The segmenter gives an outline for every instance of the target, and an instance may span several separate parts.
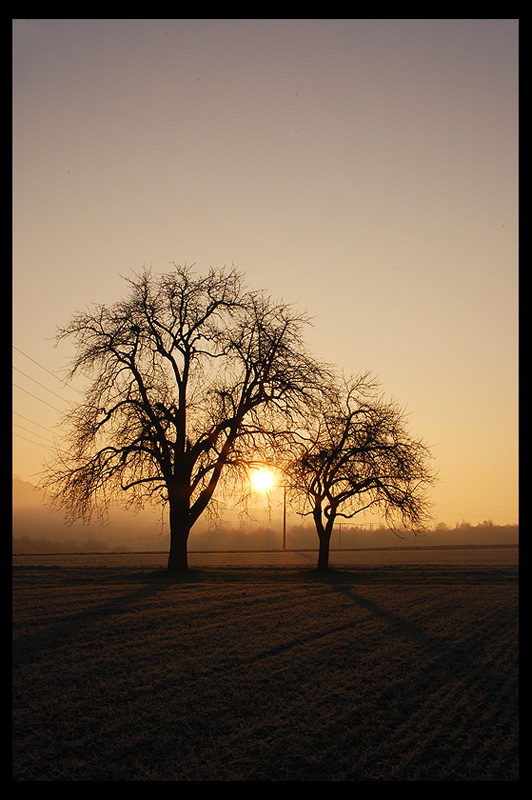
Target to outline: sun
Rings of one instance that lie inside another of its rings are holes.
[[[253,488],[260,491],[267,491],[272,488],[275,479],[273,473],[267,468],[258,468],[260,469],[255,469],[251,472],[250,479]]]

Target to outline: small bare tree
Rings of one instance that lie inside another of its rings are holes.
[[[319,540],[318,570],[328,570],[330,538],[337,518],[350,518],[369,509],[378,510],[393,529],[399,523],[403,529],[420,530],[428,524],[430,505],[424,492],[435,480],[429,466],[430,453],[422,441],[411,436],[408,432],[404,413],[395,402],[385,400],[376,381],[366,373],[338,387],[330,386],[322,393],[319,411],[309,419],[309,429],[291,441],[298,454],[284,466],[294,496],[303,502],[303,513],[312,514]]]
[[[95,510],[105,511],[109,502],[122,498],[139,507],[150,500],[168,503],[170,535],[169,571],[187,570],[187,543],[192,527],[211,502],[224,470],[238,467],[259,446],[263,428],[297,413],[320,381],[320,366],[305,351],[301,333],[307,320],[282,303],[278,304],[263,294],[247,290],[238,271],[212,270],[205,276],[198,276],[189,268],[176,267],[171,273],[157,276],[146,270],[129,282],[129,296],[109,307],[101,306],[75,315],[69,325],[58,332],[58,340],[73,336],[76,346],[69,377],[81,373],[90,379],[84,401],[66,417],[68,446],[46,470],[42,480],[52,505],[66,509],[68,520],[89,519]]]

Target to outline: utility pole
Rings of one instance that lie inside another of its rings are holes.
[[[286,486],[283,487],[283,550],[287,549],[286,548]]]

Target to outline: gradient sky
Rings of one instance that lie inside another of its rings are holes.
[[[113,303],[126,292],[123,278],[147,265],[162,273],[173,263],[196,263],[197,269],[234,264],[246,274],[249,284],[308,312],[315,320],[307,338],[314,353],[351,373],[372,369],[385,391],[408,409],[411,430],[431,445],[440,480],[433,492],[435,521],[517,523],[518,299],[517,211],[518,21],[511,19],[185,19],[22,19],[13,21],[14,206],[13,257],[13,474],[35,483],[60,409],[80,396],[53,377],[68,362],[69,346],[53,347],[56,328],[93,302]]]

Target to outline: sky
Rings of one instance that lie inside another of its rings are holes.
[[[13,24],[13,265],[12,269],[13,475],[36,484],[64,409],[80,398],[78,385],[65,386],[59,379],[72,353],[68,345],[55,346],[54,335],[78,310],[119,300],[128,290],[124,279],[150,265],[155,272],[169,272],[172,263],[196,265],[197,272],[233,264],[245,274],[248,284],[307,312],[314,320],[306,339],[313,353],[352,375],[369,369],[408,415],[410,430],[429,445],[440,480],[431,492],[435,521],[514,524],[518,517],[518,19],[14,19]]]

